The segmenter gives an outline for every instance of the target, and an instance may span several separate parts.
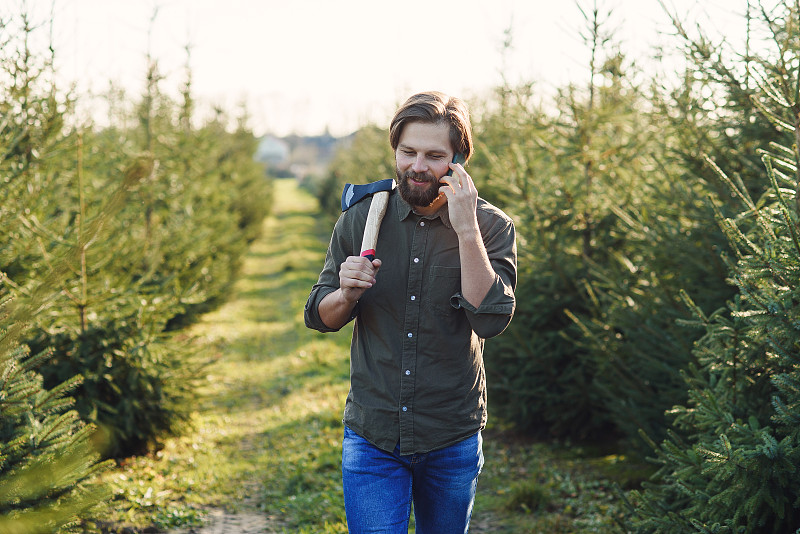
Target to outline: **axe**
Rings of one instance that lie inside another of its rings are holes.
[[[371,261],[375,258],[375,249],[381,223],[386,211],[390,191],[395,187],[394,179],[387,179],[361,185],[346,184],[341,198],[342,211],[346,211],[356,203],[368,195],[373,195],[365,225],[360,256],[365,257]]]

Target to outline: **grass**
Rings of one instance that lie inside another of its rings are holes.
[[[348,356],[350,329],[324,335],[304,328],[303,305],[321,267],[332,225],[316,215],[315,200],[289,181],[277,181],[275,214],[265,221],[263,236],[252,245],[229,303],[207,315],[192,330],[212,359],[193,418],[192,430],[180,437],[167,440],[162,449],[148,456],[131,458],[106,475],[104,481],[113,487],[114,498],[96,513],[98,529],[108,532],[141,532],[200,526],[212,508],[232,513],[257,511],[268,519],[271,531],[299,533],[346,533],[340,480],[341,416],[348,389]],[[493,424],[485,433],[486,466],[481,477],[471,531],[505,533],[536,532],[613,532],[613,519],[619,512],[609,482],[598,474],[618,461],[615,457],[589,459],[580,452],[564,452],[562,447],[517,439],[509,430]]]

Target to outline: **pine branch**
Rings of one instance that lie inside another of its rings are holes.
[[[773,188],[780,206],[783,217],[787,227],[791,235],[797,257],[800,257],[800,238],[798,235],[796,227],[791,218],[790,210],[784,199],[779,186],[774,175],[774,171],[771,164],[772,161],[770,157],[764,156],[762,159],[764,163]]]
[[[788,132],[795,132],[795,126],[792,124],[787,122],[767,107],[759,100],[755,96],[751,96],[751,100],[761,113],[774,125],[781,131]]]
[[[776,143],[770,144],[774,148],[780,148],[779,153],[771,152],[764,149],[759,149],[755,152],[760,155],[762,159],[766,156],[771,158],[773,164],[795,175],[797,171],[797,165],[794,159],[794,154],[790,150],[788,155],[784,150],[789,150]],[[787,184],[792,186],[791,192],[794,192],[796,184],[794,178],[782,173],[778,173],[776,168],[776,172],[781,179]]]
[[[39,222],[37,217],[33,214],[27,215],[23,213],[18,213],[17,216],[18,220],[33,234],[41,238],[42,236],[46,237],[49,241],[63,245],[68,245],[69,243],[60,235],[52,231]]]
[[[774,85],[771,79],[763,76],[757,71],[753,71],[756,86],[766,95],[780,106],[784,108],[790,108],[792,105],[780,92]]]
[[[754,203],[744,188],[738,188],[722,169],[718,167],[714,161],[705,154],[704,159],[707,163],[721,180],[726,183],[733,192],[756,217],[762,227],[771,238],[775,237],[770,224],[765,220],[761,212]],[[745,239],[749,243],[749,239]]]
[[[34,356],[25,358],[23,363],[21,367],[21,370],[26,372],[35,370],[37,368],[52,357],[53,353],[53,348],[49,348]]]
[[[37,442],[37,446],[41,447],[45,444],[49,446],[54,443],[57,443],[59,439],[69,435],[76,423],[80,420],[76,412],[72,411],[68,411],[53,417],[48,418],[45,422],[43,427],[35,437]]]
[[[34,407],[42,413],[47,413],[59,410],[64,407],[64,402],[73,403],[72,399],[61,399],[83,383],[83,376],[77,375],[72,378],[46,391],[43,391],[36,400]],[[62,401],[57,405],[52,404],[57,401]]]

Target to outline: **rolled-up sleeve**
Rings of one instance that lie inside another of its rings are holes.
[[[319,304],[326,296],[339,288],[339,266],[353,253],[349,244],[352,240],[345,237],[352,229],[352,217],[348,217],[348,212],[344,212],[337,220],[326,255],[325,263],[317,282],[313,287],[305,305],[304,314],[305,325],[309,328],[323,332],[333,332],[339,330],[328,327],[322,320],[319,313]],[[350,316],[351,321],[358,313],[358,304]]]
[[[475,307],[464,298],[460,291],[453,295],[450,301],[452,306],[457,309],[463,309],[474,332],[482,338],[486,339],[501,334],[511,321],[515,308],[515,290],[517,279],[517,255],[514,222],[506,217],[498,218],[479,220],[486,251],[495,274],[495,281],[479,306]]]
[[[306,327],[323,332],[333,332],[338,329],[329,328],[322,320],[318,310],[320,302],[329,294],[336,290],[336,288],[327,287],[316,284],[313,288],[305,306],[304,317]]]

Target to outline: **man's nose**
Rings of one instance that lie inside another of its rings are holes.
[[[425,161],[424,156],[420,155],[414,159],[412,166],[412,170],[417,173],[423,172],[428,169]]]

